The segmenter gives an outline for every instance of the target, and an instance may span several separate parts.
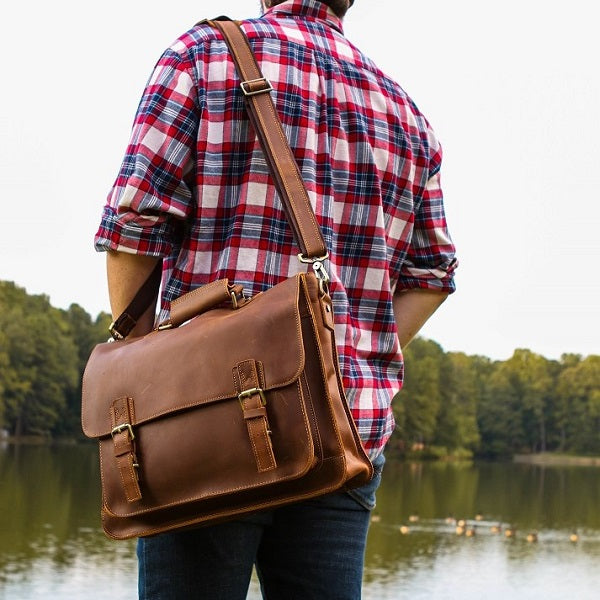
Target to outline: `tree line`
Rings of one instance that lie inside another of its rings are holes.
[[[403,390],[394,398],[393,405],[396,427],[388,448],[388,454],[430,457],[455,456],[507,457],[516,453],[552,451],[582,454],[600,454],[600,356],[563,355],[560,360],[550,360],[527,349],[517,349],[509,360],[495,361],[485,357],[445,351],[434,341],[418,338],[405,349],[405,382]],[[93,345],[107,340],[110,315],[104,312],[93,318],[80,306],[73,304],[66,310],[53,307],[46,295],[31,295],[13,283],[0,281],[0,428],[14,436],[81,437],[80,420],[81,376]]]
[[[10,282],[0,281],[0,428],[15,436],[82,436],[80,423],[81,377],[88,357],[94,345],[108,339],[108,327],[111,321],[110,315],[102,313],[94,319],[80,306],[72,304],[67,311],[51,306],[48,296],[42,295],[30,295],[23,289]]]
[[[494,361],[482,356],[470,356],[457,352],[446,352],[434,341],[417,338],[405,350],[405,385],[393,402],[396,430],[390,444],[392,450],[403,454],[418,453],[434,457],[449,455],[459,456],[472,455],[491,457],[507,457],[518,453],[553,452],[592,455],[600,454],[600,355],[591,355],[563,354],[560,360],[550,360],[527,349],[517,349],[507,361]]]

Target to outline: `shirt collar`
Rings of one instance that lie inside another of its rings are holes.
[[[342,20],[325,4],[317,0],[288,0],[267,10],[264,15],[282,15],[294,17],[308,17],[317,21],[320,21],[330,26],[343,33],[343,29]]]

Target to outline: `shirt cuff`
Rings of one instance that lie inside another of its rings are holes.
[[[396,287],[397,291],[419,288],[422,289],[428,289],[436,291],[452,293],[457,289],[454,280],[454,272],[458,265],[458,261],[455,258],[447,263],[434,268],[419,268],[406,265],[403,268]]]
[[[163,258],[171,254],[173,245],[171,241],[172,229],[168,222],[156,223],[148,225],[141,225],[133,221],[127,221],[123,216],[128,213],[118,214],[111,206],[105,205],[100,225],[94,239],[94,246],[97,251],[104,251],[111,250],[135,254],[139,254]]]

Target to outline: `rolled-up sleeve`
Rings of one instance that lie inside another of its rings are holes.
[[[176,52],[168,49],[159,60],[147,84],[137,111],[129,143],[118,176],[110,191],[94,241],[96,250],[112,250],[161,257],[169,255],[181,229],[180,225],[193,211],[193,185],[195,148],[200,110],[192,66]]]
[[[448,230],[444,208],[443,195],[440,180],[441,150],[439,148],[433,158],[429,177],[423,191],[421,200],[415,211],[412,236],[401,269],[396,289],[400,291],[405,289],[420,288],[443,291],[451,293],[455,291],[454,273],[458,263],[455,254],[455,248]]]

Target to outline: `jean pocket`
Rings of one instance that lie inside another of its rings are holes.
[[[372,461],[374,471],[373,476],[370,482],[364,486],[345,492],[365,509],[370,511],[374,509],[376,505],[376,492],[380,484],[385,460],[383,452]]]

